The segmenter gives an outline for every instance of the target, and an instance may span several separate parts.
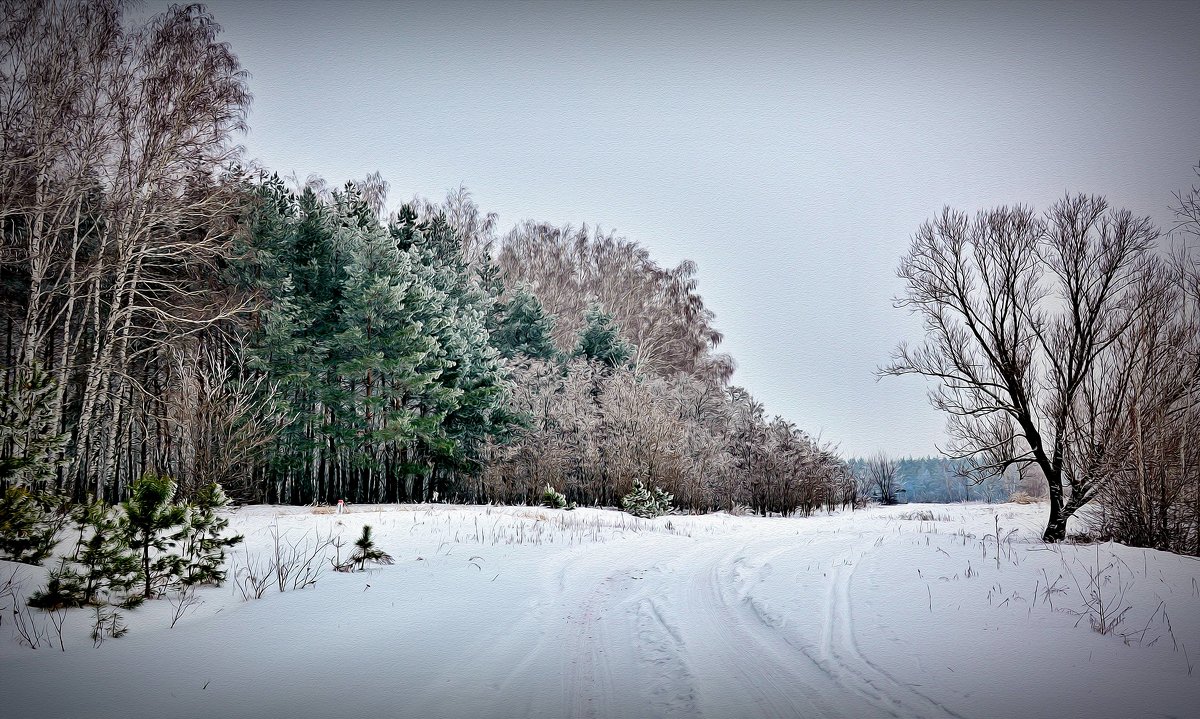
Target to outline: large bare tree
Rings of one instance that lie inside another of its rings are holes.
[[[939,382],[930,399],[937,408],[949,414],[950,456],[966,461],[968,472],[980,479],[1004,472],[1008,467],[1036,464],[1047,480],[1050,510],[1044,537],[1049,542],[1065,538],[1067,519],[1096,496],[1106,476],[1105,464],[1113,448],[1089,412],[1100,383],[1109,402],[1108,415],[1120,414],[1121,405],[1129,396],[1130,373],[1106,360],[1139,317],[1139,283],[1159,234],[1149,220],[1110,207],[1101,196],[1067,196],[1042,216],[1027,207],[1001,207],[979,213],[973,218],[948,208],[917,231],[898,271],[907,284],[907,294],[897,302],[922,317],[928,340],[915,348],[902,343],[882,373],[894,375],[919,374]]]
[[[554,335],[559,348],[567,352],[574,345],[578,331],[585,325],[588,307],[595,301],[612,313],[623,337],[634,346],[633,362],[639,373],[667,376],[680,372],[728,381],[734,369],[730,357],[714,352],[723,337],[713,324],[714,315],[705,305],[697,290],[696,263],[686,260],[673,268],[661,268],[640,244],[596,228],[555,227],[544,223],[527,222],[514,228],[503,240],[496,259],[507,281],[527,283],[549,313],[557,317]]]

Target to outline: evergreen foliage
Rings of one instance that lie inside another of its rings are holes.
[[[356,568],[361,571],[370,562],[386,565],[394,565],[394,558],[390,555],[376,546],[373,539],[370,525],[364,525],[362,533],[354,544],[355,548],[348,559],[336,568],[340,571],[352,571]]]
[[[120,638],[128,632],[128,628],[124,621],[123,615],[119,611],[96,606],[94,610],[93,629],[91,635],[94,645],[98,647],[105,638]]]
[[[138,559],[123,542],[113,510],[100,501],[90,501],[76,507],[74,514],[78,535],[72,554],[61,558],[58,566],[49,574],[46,588],[34,593],[29,600],[30,606],[45,609],[99,605],[112,598],[114,592],[127,593],[141,577]]]
[[[549,508],[563,509],[567,508],[568,504],[565,495],[554,489],[551,485],[547,484],[542,496],[542,505]]]
[[[655,486],[647,487],[639,480],[635,480],[632,491],[625,495],[621,500],[622,508],[635,516],[645,518],[653,518],[667,514],[672,511],[672,495]]]
[[[599,304],[592,304],[585,317],[586,323],[579,333],[578,341],[572,355],[615,368],[624,365],[633,356],[633,348],[621,338],[619,329],[613,321],[613,315],[605,312]]]
[[[95,499],[77,506],[72,513],[78,532],[73,552],[63,557],[49,574],[46,587],[31,595],[29,606],[48,609],[116,604],[131,609],[145,599],[159,595],[172,585],[221,584],[225,578],[225,549],[243,540],[241,536],[222,536],[229,522],[217,512],[229,502],[218,484],[211,484],[198,491],[194,504],[174,504],[175,482],[165,477],[146,475],[133,484],[133,496],[123,504],[121,513]],[[182,544],[182,555],[170,551]],[[134,587],[141,587],[141,594],[130,594]],[[109,617],[107,627],[116,627]]]
[[[132,484],[130,498],[121,504],[124,512],[120,522],[119,530],[127,546],[140,556],[140,579],[143,587],[142,598],[148,599],[160,594],[181,575],[184,565],[184,558],[170,551],[186,536],[185,522],[187,517],[186,507],[173,503],[177,484],[169,477],[147,473]]]
[[[241,535],[223,536],[229,524],[229,519],[218,516],[218,510],[228,505],[229,501],[220,484],[212,483],[201,489],[188,507],[187,518],[187,529],[183,544],[183,556],[186,563],[181,580],[184,585],[219,585],[224,582],[226,575],[225,565],[226,549],[239,543],[245,538]]]
[[[545,312],[540,300],[530,291],[527,285],[520,285],[504,305],[498,327],[492,337],[493,344],[505,357],[512,358],[523,356],[539,360],[553,360],[558,354],[553,342],[555,318]]]
[[[136,556],[128,546],[123,543],[118,520],[113,509],[98,500],[86,503],[79,508],[77,518],[80,534],[76,547],[74,558],[80,568],[83,581],[82,604],[96,604],[101,591],[127,593],[136,583],[139,576],[139,564]]]
[[[67,435],[57,430],[53,405],[57,385],[52,376],[43,369],[38,362],[18,372],[15,381],[9,391],[0,393],[0,483],[18,483],[34,487],[45,487],[53,480],[55,469],[63,464],[61,450],[67,439]]]
[[[47,586],[43,589],[35,591],[28,599],[28,605],[40,609],[52,610],[70,607],[78,607],[84,604],[83,595],[84,591],[82,577],[75,569],[69,566],[67,558],[60,558],[59,566],[49,572]]]
[[[261,199],[248,221],[254,259],[237,270],[242,282],[264,296],[268,304],[250,341],[254,367],[274,379],[280,414],[293,418],[272,448],[273,459],[259,490],[248,494],[255,501],[422,501],[469,490],[462,480],[476,471],[486,438],[503,430],[504,380],[497,350],[491,345],[488,325],[495,316],[495,298],[461,257],[458,241],[443,217],[420,218],[412,207],[404,206],[384,227],[352,183],[325,202],[309,188],[296,197],[273,177],[254,188]]]
[[[38,494],[20,486],[11,486],[0,492],[0,558],[28,564],[39,564],[50,555],[54,548],[57,537],[69,518],[69,504],[67,498]]]

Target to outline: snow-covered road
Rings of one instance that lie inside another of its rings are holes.
[[[544,695],[544,705],[528,707],[532,715],[593,717],[700,716],[796,717],[801,716],[956,716],[950,710],[876,668],[859,652],[849,594],[855,561],[864,550],[859,537],[839,534],[799,547],[772,532],[756,539],[742,536],[670,543],[648,564],[645,550],[634,543],[605,546],[561,567],[556,612],[567,631],[545,648],[565,661],[565,696]],[[825,585],[787,588],[789,594],[814,589],[816,601],[796,615],[755,594],[753,588],[769,580],[779,564],[805,557],[823,556]],[[525,677],[529,694],[538,695],[538,677]]]
[[[69,615],[63,644],[30,651],[9,638],[11,621],[0,626],[0,714],[5,717],[252,716],[275,717],[1057,717],[1200,716],[1200,588],[1200,561],[1113,545],[1048,548],[1036,541],[1042,507],[957,505],[888,508],[811,518],[674,517],[645,522],[607,511],[428,507],[358,508],[348,515],[316,515],[302,508],[245,508],[233,516],[251,554],[270,548],[269,524],[295,539],[315,530],[354,536],[366,522],[398,564],[357,574],[326,573],[314,587],[246,602],[229,587],[204,591],[202,604],[171,628],[172,606],[163,600],[126,614],[131,634],[93,649],[86,612]],[[1091,631],[1085,601],[1093,589],[1126,615],[1115,635]]]

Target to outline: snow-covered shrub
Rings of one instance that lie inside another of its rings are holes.
[[[635,480],[633,490],[622,498],[622,508],[634,516],[645,518],[651,518],[668,514],[671,510],[672,495],[657,487],[652,486],[648,488],[639,480]]]
[[[549,508],[563,509],[568,507],[565,495],[555,490],[551,485],[547,484],[542,495],[542,505]]]

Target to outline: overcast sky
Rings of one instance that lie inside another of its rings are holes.
[[[921,380],[874,377],[898,341],[921,339],[920,323],[890,302],[903,288],[893,272],[916,227],[946,204],[969,210],[1012,202],[1043,208],[1067,192],[1103,193],[1113,202],[1167,223],[1172,192],[1190,185],[1200,153],[1200,4],[1043,4],[581,3],[216,2],[209,4],[253,79],[248,155],[280,173],[319,174],[338,184],[378,169],[391,184],[393,203],[419,194],[440,199],[449,188],[465,184],[483,209],[498,212],[504,229],[523,219],[599,224],[646,246],[663,265],[691,257],[700,266],[700,289],[739,365],[733,381],[750,389],[767,407],[857,455],[881,449],[900,455],[934,453],[943,436],[943,420],[928,405]]]

